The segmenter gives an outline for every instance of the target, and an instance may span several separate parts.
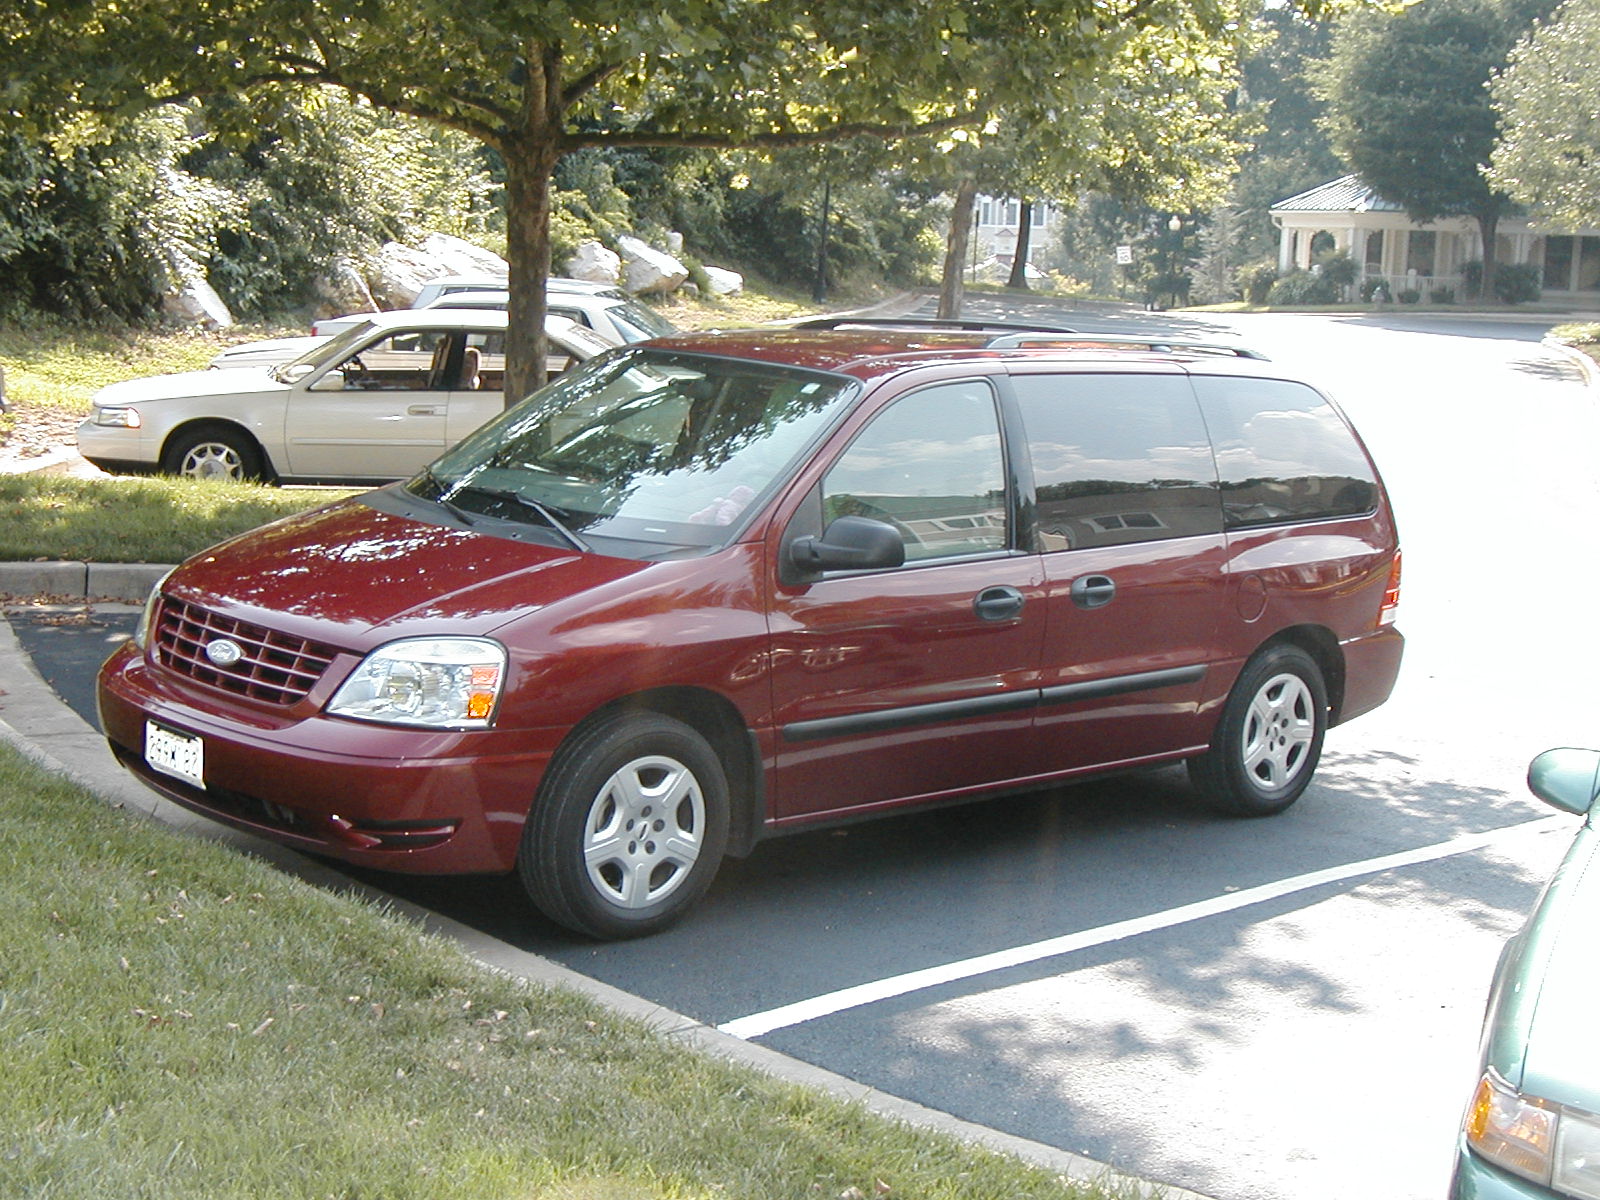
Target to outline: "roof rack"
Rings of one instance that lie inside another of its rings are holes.
[[[1266,361],[1265,354],[1238,345],[1176,339],[1142,337],[1122,335],[1080,334],[1070,340],[1070,345],[1084,347],[1143,348],[1155,353],[1187,353],[1235,357]],[[1018,332],[1000,334],[990,340],[986,347],[990,349],[1020,348],[1031,345],[1056,344],[1062,342],[1061,338]]]
[[[995,321],[938,318],[903,317],[899,318],[874,317],[831,317],[810,319],[796,323],[790,328],[808,330],[836,330],[841,328],[936,329],[963,332],[978,332],[1052,334],[1079,334],[1079,330],[1064,326]]]

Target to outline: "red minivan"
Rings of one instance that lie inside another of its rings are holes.
[[[1322,392],[1246,352],[1213,346],[1047,333],[856,327],[686,335],[615,351],[560,379],[478,430],[413,479],[272,524],[191,558],[156,587],[138,637],[109,659],[100,676],[101,723],[119,760],[162,794],[228,824],[347,862],[410,873],[517,872],[540,910],[567,928],[601,938],[648,934],[679,918],[706,889],[721,860],[772,834],[1182,759],[1206,802],[1231,814],[1266,815],[1290,806],[1311,780],[1326,729],[1384,702],[1400,666],[1398,537],[1380,477],[1346,420]]]

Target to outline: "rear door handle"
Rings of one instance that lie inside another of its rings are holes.
[[[1006,621],[1014,618],[1020,614],[1025,601],[1021,592],[1012,586],[1001,585],[987,588],[980,592],[974,599],[974,610],[981,619],[993,622]]]
[[[1105,575],[1091,574],[1073,580],[1070,586],[1070,595],[1073,603],[1080,608],[1089,609],[1101,607],[1108,604],[1113,600],[1116,589],[1114,581]]]
[[[445,414],[445,407],[441,405],[427,404],[415,404],[408,407],[407,411],[408,415],[417,416],[439,416]]]

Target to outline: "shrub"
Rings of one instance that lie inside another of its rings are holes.
[[[1334,284],[1324,276],[1297,270],[1277,280],[1272,286],[1267,298],[1267,304],[1274,306],[1318,305],[1335,303],[1338,298],[1337,290]]]
[[[1247,302],[1253,305],[1261,305],[1267,303],[1268,297],[1278,277],[1275,266],[1268,261],[1240,267],[1235,274],[1236,286]]]
[[[1539,300],[1542,294],[1542,272],[1537,265],[1529,263],[1497,263],[1494,287],[1495,299],[1508,305]],[[1463,264],[1462,271],[1468,291],[1482,298],[1483,263],[1475,260]]]
[[[1345,287],[1355,283],[1359,273],[1357,263],[1345,252],[1322,257],[1318,262],[1322,275],[1337,287]]]
[[[1456,301],[1454,288],[1436,287],[1429,291],[1429,302],[1435,304],[1452,304]]]
[[[1421,299],[1421,292],[1416,289],[1408,289],[1400,290],[1397,297],[1400,303],[1404,304],[1413,305],[1419,303]]]
[[[1366,303],[1381,302],[1387,303],[1390,299],[1390,291],[1387,281],[1381,277],[1368,277],[1361,282],[1359,292],[1362,301]]]

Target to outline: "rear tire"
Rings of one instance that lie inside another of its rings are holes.
[[[179,433],[167,447],[162,457],[161,469],[164,473],[188,479],[219,479],[239,481],[270,481],[261,452],[252,439],[241,431],[221,425],[203,425]]]
[[[574,733],[550,767],[527,822],[518,859],[519,877],[535,905],[550,919],[570,929],[602,939],[630,938],[658,932],[681,918],[705,892],[721,862],[728,835],[728,788],[722,765],[708,742],[685,723],[658,714],[632,712],[609,715]]]
[[[1189,777],[1205,802],[1214,809],[1229,815],[1252,817],[1273,815],[1289,808],[1307,787],[1318,763],[1328,720],[1328,703],[1323,673],[1313,658],[1299,647],[1284,644],[1268,648],[1249,661],[1228,697],[1209,752],[1188,761]]]

